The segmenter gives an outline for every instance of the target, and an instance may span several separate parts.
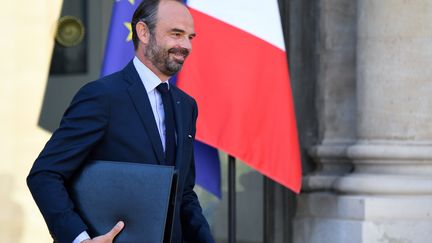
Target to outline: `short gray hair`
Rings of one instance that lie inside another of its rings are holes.
[[[150,34],[153,34],[156,26],[157,18],[157,13],[158,7],[160,0],[143,0],[139,5],[135,11],[133,15],[131,23],[132,29],[132,38],[135,50],[138,48],[139,39],[138,38],[136,31],[136,24],[139,22],[144,22],[147,26],[149,30]]]

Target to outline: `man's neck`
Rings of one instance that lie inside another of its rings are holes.
[[[161,80],[162,82],[169,79],[171,77],[164,74],[157,69],[142,53],[138,52],[135,53],[137,58]]]

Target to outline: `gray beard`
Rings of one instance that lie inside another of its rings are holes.
[[[176,61],[171,59],[169,55],[170,51],[171,50],[165,50],[159,46],[158,46],[155,38],[154,38],[152,34],[149,41],[149,43],[146,48],[144,54],[147,59],[161,72],[165,75],[169,76],[173,76],[175,74],[179,71],[180,71],[183,65],[183,62],[180,63]]]

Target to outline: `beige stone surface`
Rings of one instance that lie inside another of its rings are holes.
[[[432,1],[426,0],[407,1],[403,0],[365,0],[359,2],[357,50],[357,70],[358,78],[357,82],[359,115],[358,126],[359,135],[361,139],[372,140],[386,139],[409,141],[432,141],[432,95],[432,84],[431,80],[432,74],[432,45]]]
[[[356,2],[344,0],[321,0],[319,14],[319,37],[317,37],[318,61],[318,71],[316,83],[317,87],[316,99],[318,120],[319,136],[320,143],[309,149],[309,154],[317,164],[315,172],[303,177],[302,186],[302,191],[331,190],[335,180],[341,175],[351,171],[352,167],[347,158],[347,148],[355,142],[356,136],[356,71],[355,41],[356,35]]]
[[[342,242],[359,243],[379,243],[383,242],[406,243],[427,243],[431,242],[432,234],[430,230],[432,226],[432,196],[387,196],[365,195],[340,195],[322,192],[301,195],[298,199],[298,206],[297,213],[294,223],[294,243],[336,243]]]
[[[50,134],[37,127],[37,123],[47,78],[53,43],[56,21],[60,12],[62,0],[42,0],[14,1],[0,0],[0,27],[2,34],[0,41],[0,152],[1,159],[0,168],[0,242],[48,242],[52,241],[49,235],[42,217],[33,201],[25,183],[25,179],[34,160],[48,138]]]
[[[320,243],[325,242],[340,243],[344,242],[361,243],[389,242],[418,243],[432,242],[432,153],[432,81],[432,46],[432,0],[361,0],[357,2],[356,59],[356,120],[352,127],[356,133],[357,142],[345,149],[341,146],[322,146],[315,149],[320,162],[337,165],[344,154],[354,166],[353,171],[342,176],[326,173],[309,184],[328,183],[333,175],[334,181],[323,188],[330,192],[311,191],[300,196],[297,202],[297,210],[294,222],[294,242]],[[321,27],[320,31],[329,36],[340,28],[341,22],[335,22]],[[326,0],[324,7],[347,6],[342,4],[351,1]],[[330,131],[339,120],[334,119],[325,121],[332,124],[323,128]],[[325,102],[319,103],[318,110],[324,109],[329,103],[326,96]],[[335,67],[321,65],[327,72]],[[338,83],[328,83],[331,89]],[[322,11],[326,16],[333,13]],[[319,62],[330,63],[324,59]],[[313,189],[319,188],[312,184]]]

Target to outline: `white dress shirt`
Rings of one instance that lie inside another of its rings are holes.
[[[170,87],[168,80],[161,81],[148,67],[146,67],[136,56],[133,60],[134,65],[141,79],[147,92],[148,97],[152,108],[153,113],[157,126],[164,151],[165,151],[165,125],[164,121],[165,117],[163,105],[162,98],[160,94],[156,88],[159,84],[163,83],[167,83],[169,89]]]
[[[147,67],[136,57],[133,59],[133,63],[146,90],[151,106],[158,130],[164,151],[165,151],[165,125],[164,120],[165,116],[164,111],[162,99],[160,94],[156,88],[159,84],[163,83],[167,83],[169,89],[169,84],[168,80],[161,80]],[[76,237],[72,243],[80,243],[85,240],[90,239],[90,237],[86,231],[84,231]]]

